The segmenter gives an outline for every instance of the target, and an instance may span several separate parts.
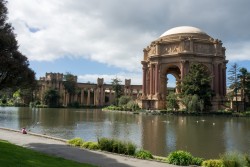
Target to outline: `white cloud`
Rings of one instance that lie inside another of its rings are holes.
[[[155,1],[148,1],[128,0],[124,1],[110,0],[103,1],[99,0],[86,1],[80,0],[55,0],[51,1],[47,0],[10,0],[8,4],[9,12],[9,19],[15,28],[21,51],[31,60],[42,61],[54,61],[63,57],[81,57],[106,64],[112,66],[118,67],[131,72],[141,72],[141,66],[140,61],[143,55],[142,50],[166,30],[175,26],[188,25],[195,26],[205,30],[215,38],[219,38],[225,43],[230,43],[227,47],[228,60],[232,59],[249,60],[249,48],[247,47],[250,42],[249,27],[250,10],[248,8],[250,1],[244,0],[238,2],[224,0],[214,3],[209,0],[199,1],[192,0],[185,2],[180,0],[172,1],[159,0]]]

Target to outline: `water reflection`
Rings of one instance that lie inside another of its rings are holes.
[[[222,152],[236,150],[250,154],[250,133],[249,129],[250,125],[250,118],[213,117],[213,116],[200,117],[192,116],[160,116],[125,114],[121,112],[104,112],[100,110],[72,109],[44,109],[14,108],[6,107],[0,109],[0,126],[16,129],[20,129],[24,127],[33,132],[69,139],[76,137],[80,137],[86,140],[96,141],[98,137],[112,137],[124,140],[129,140],[135,143],[140,147],[149,150],[156,155],[166,156],[169,152],[180,149],[188,151],[194,155],[206,158],[216,158]]]

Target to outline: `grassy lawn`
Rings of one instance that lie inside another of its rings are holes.
[[[87,164],[79,163],[61,158],[56,157],[37,152],[29,149],[14,145],[6,141],[0,140],[0,166],[3,167],[56,167],[60,166],[69,167],[95,167]]]

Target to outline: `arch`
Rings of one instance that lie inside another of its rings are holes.
[[[166,76],[168,74],[172,74],[176,79],[177,84],[181,84],[184,77],[188,74],[189,70],[190,64],[195,63],[199,63],[204,65],[208,71],[212,79],[211,86],[217,96],[213,98],[212,105],[212,110],[218,110],[220,107],[219,101],[225,98],[225,68],[228,61],[225,58],[225,49],[222,45],[221,41],[217,39],[214,39],[202,31],[195,31],[198,29],[183,27],[180,29],[175,29],[174,33],[166,33],[158,39],[153,42],[143,50],[144,54],[142,63],[143,74],[142,97],[141,96],[142,104],[142,108],[163,109],[165,108],[166,86],[165,86],[167,81]]]

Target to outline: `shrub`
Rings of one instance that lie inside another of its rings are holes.
[[[72,139],[67,141],[68,144],[74,146],[81,146],[84,142],[84,140],[80,138],[74,138]]]
[[[104,138],[99,138],[101,139],[98,139],[99,148],[102,150],[106,151],[111,152],[122,154],[129,155],[134,155],[136,148],[136,147],[133,143],[129,142],[120,141],[120,140]]]
[[[88,149],[93,150],[98,150],[99,148],[99,146],[97,142],[91,142],[88,148]]]
[[[107,138],[102,138],[98,139],[98,142],[100,149],[105,151],[112,152],[113,150],[113,140],[111,140]]]
[[[176,165],[180,165],[185,166],[191,165],[193,161],[193,157],[189,152],[181,151],[176,151],[171,153],[170,153],[167,158],[168,159],[168,163]]]
[[[140,150],[135,153],[135,157],[142,159],[153,159],[153,157],[151,153],[149,151],[145,150]]]
[[[140,109],[140,108],[138,104],[138,103],[135,102],[137,101],[131,100],[127,103],[126,107],[130,110],[135,111]]]
[[[126,144],[127,146],[127,154],[130,155],[134,155],[137,147],[136,146],[136,145],[131,142],[127,142]]]
[[[89,142],[84,142],[81,146],[81,147],[92,150],[98,150],[99,148],[99,146],[97,142],[93,142],[87,141]]]
[[[198,157],[193,157],[192,164],[193,165],[201,166],[203,161],[203,159]]]
[[[232,152],[229,152],[225,153],[222,155],[220,157],[224,163],[225,164],[230,164],[234,163],[231,161],[234,161],[236,167],[243,167],[247,166],[247,162],[248,164],[246,157],[242,154],[238,152],[234,152],[236,151]]]
[[[122,106],[127,104],[131,99],[131,97],[129,96],[123,96],[119,98],[119,106]]]
[[[202,162],[202,166],[207,167],[225,167],[225,166],[222,160],[207,160]]]

